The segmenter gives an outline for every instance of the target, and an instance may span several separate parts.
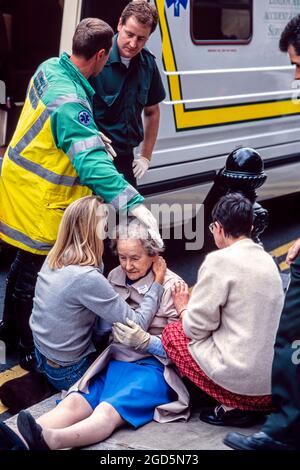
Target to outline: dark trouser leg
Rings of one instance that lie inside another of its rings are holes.
[[[34,292],[37,279],[37,275],[41,268],[46,257],[47,256],[34,254],[20,250],[16,259],[18,265],[18,274],[15,283],[14,290],[12,295],[14,307],[15,316],[20,339],[20,345],[24,350],[29,351],[33,349],[33,342],[32,333],[29,324],[29,318],[32,313]]]
[[[277,440],[294,445],[296,444],[300,445],[300,352],[299,348],[300,332],[300,257],[299,255],[291,267],[291,281],[288,289],[276,339],[272,375],[272,390],[273,402],[277,410],[270,415],[262,429],[267,434]]]
[[[136,188],[137,186],[136,180],[133,174],[132,163],[134,159],[134,156],[132,151],[131,153],[125,154],[118,154],[116,158],[114,159],[114,163],[119,173],[123,174],[124,177],[129,184]]]
[[[19,257],[20,251],[18,250],[16,257],[11,266],[8,274],[6,280],[6,288],[4,302],[3,319],[2,317],[3,325],[1,331],[1,337],[7,345],[7,346],[16,347],[19,341],[19,335],[17,327],[17,323],[15,315],[13,295],[18,274],[21,266],[19,262]]]

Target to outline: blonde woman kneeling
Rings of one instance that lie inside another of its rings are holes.
[[[177,321],[179,316],[174,306],[171,288],[174,282],[179,283],[183,282],[177,275],[167,270],[163,281],[164,293],[159,307],[147,332],[135,323],[129,320],[127,325],[117,323],[113,326],[116,342],[112,343],[99,357],[75,386],[71,388],[67,397],[54,409],[35,420],[28,411],[19,413],[18,426],[30,449],[57,449],[87,445],[104,440],[116,429],[126,423],[138,428],[154,419],[161,422],[170,421],[181,418],[188,419],[188,394],[183,384],[167,358],[159,336],[166,325]],[[114,243],[121,264],[109,274],[109,279],[115,290],[133,308],[137,309],[153,285],[154,279],[152,267],[159,255],[160,248],[136,219],[129,227],[124,226],[125,232],[119,228]]]
[[[134,310],[117,294],[103,275],[100,267],[102,263],[104,228],[106,224],[105,208],[99,197],[87,196],[72,203],[65,211],[59,230],[57,241],[48,256],[39,274],[36,286],[33,311],[30,320],[36,351],[38,366],[46,375],[50,383],[58,390],[67,390],[83,375],[95,358],[95,347],[92,340],[93,331],[97,317],[112,322],[125,322],[129,318],[147,329],[159,305],[163,290],[162,284],[166,268],[164,261],[160,256],[152,266],[155,281],[147,293],[138,309]]]

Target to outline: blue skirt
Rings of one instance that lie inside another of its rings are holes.
[[[174,400],[174,392],[166,382],[163,375],[164,367],[155,357],[151,357],[129,363],[112,359],[102,373],[98,374],[90,380],[89,389],[89,393],[79,392],[88,402],[94,410],[100,403],[104,401],[110,404],[116,409],[123,419],[136,428],[150,422],[153,418],[155,408],[160,405],[168,403]]]

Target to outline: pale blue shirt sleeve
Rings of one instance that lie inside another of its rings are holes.
[[[150,354],[166,358],[168,356],[167,355],[163,347],[160,337],[152,335],[150,338],[149,344],[147,350]]]

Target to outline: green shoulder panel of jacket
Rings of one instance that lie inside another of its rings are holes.
[[[53,58],[46,61],[38,68],[34,78],[34,83],[37,94],[47,108],[50,115],[51,130],[56,146],[67,154],[83,185],[87,186],[96,194],[101,196],[105,202],[113,204],[116,209],[125,208],[130,209],[133,205],[142,203],[144,199],[118,172],[109,157],[106,151],[93,117],[91,109],[93,90],[88,82],[64,53],[60,58]]]
[[[142,203],[144,199],[123,177],[116,169],[106,151],[98,130],[90,110],[79,102],[66,102],[57,108],[51,115],[51,125],[52,131],[57,147],[63,150],[69,157],[83,185],[87,186],[96,194],[101,196],[105,202],[113,204],[116,209],[127,207],[129,210],[133,205]]]

